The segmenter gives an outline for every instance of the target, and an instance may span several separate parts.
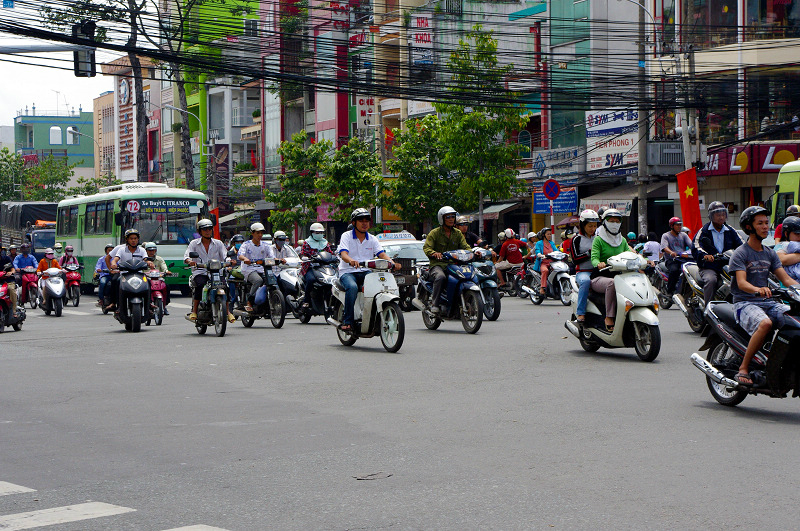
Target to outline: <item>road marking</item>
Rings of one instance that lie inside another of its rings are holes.
[[[0,481],[0,496],[16,494],[31,492],[36,492],[35,489],[31,489],[26,487],[2,481]]]
[[[188,526],[166,530],[164,531],[228,531],[222,528],[221,528],[204,525],[191,525],[193,526]]]
[[[4,531],[15,531],[84,520],[121,514],[135,511],[135,509],[97,502],[86,503],[35,511],[0,516],[0,528]]]
[[[185,304],[182,303],[170,302],[170,306],[173,307],[189,309],[193,306]]]
[[[65,314],[72,315],[92,315],[92,314],[88,312],[84,312],[73,310],[63,310],[64,315]]]

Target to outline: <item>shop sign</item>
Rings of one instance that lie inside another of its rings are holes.
[[[585,115],[587,144],[586,167],[587,171],[602,172],[609,175],[625,175],[637,173],[638,157],[638,111],[631,110],[609,109],[611,110],[587,111]],[[634,165],[624,168],[616,168],[624,165]]]
[[[567,181],[559,181],[560,189],[557,197],[553,202],[553,213],[563,213],[576,212],[578,208],[577,182],[573,180]],[[542,181],[533,183],[533,214],[550,214],[550,201],[545,195],[543,187],[546,182]]]
[[[423,114],[430,114],[435,112],[432,102],[422,101],[408,100],[408,115],[413,116]]]
[[[374,96],[362,96],[357,96],[357,129],[361,130],[369,128],[372,123],[372,117],[376,112],[376,101]]]
[[[586,171],[586,150],[581,146],[574,146],[572,147],[533,151],[532,155],[535,159],[534,166],[537,174],[536,178],[551,178],[572,175],[581,174]]]
[[[784,164],[797,160],[800,153],[800,144],[777,144],[765,143],[763,144],[749,144],[745,146],[733,146],[720,150],[709,152],[706,167],[701,173],[702,176],[731,175],[757,173],[778,173]]]
[[[409,38],[410,56],[411,66],[433,65],[433,45],[432,16],[429,14],[421,14],[419,15],[412,15],[410,22]]]
[[[632,212],[633,200],[617,200],[601,199],[598,201],[591,201],[583,200],[580,204],[580,211],[588,209],[598,211],[601,207],[605,207],[607,209],[618,209],[622,215],[626,217],[631,215]]]
[[[331,1],[329,5],[333,30],[330,38],[332,43],[335,43],[347,40],[347,33],[350,26],[349,7],[346,2],[335,1]]]

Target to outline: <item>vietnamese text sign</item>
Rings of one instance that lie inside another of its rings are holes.
[[[376,102],[374,96],[364,96],[362,95],[357,97],[357,129],[367,129],[373,122],[372,117],[376,111]]]
[[[559,181],[561,189],[559,195],[553,202],[553,213],[564,213],[577,212],[578,206],[578,199],[576,185],[576,181]],[[550,214],[550,201],[544,194],[543,188],[544,182],[539,182],[533,184],[533,214]]]
[[[633,174],[638,171],[637,166],[622,168],[617,167],[630,164],[638,165],[638,111],[630,110],[612,110],[586,111],[587,165],[587,171],[599,171],[606,170],[604,174],[623,175]]]
[[[141,213],[156,214],[166,214],[170,215],[183,214],[199,214],[203,205],[203,201],[192,200],[188,199],[143,199],[138,201]]]
[[[537,150],[532,152],[532,157],[534,160],[534,168],[537,174],[536,178],[552,178],[562,176],[583,174],[586,170],[586,152],[585,148],[577,146],[545,150]]]

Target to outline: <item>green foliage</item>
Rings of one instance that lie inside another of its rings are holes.
[[[282,158],[286,173],[276,176],[282,188],[278,193],[267,191],[265,195],[266,200],[276,203],[276,208],[270,215],[270,222],[279,227],[290,228],[296,223],[304,227],[317,220],[317,208],[322,200],[316,190],[317,175],[329,160],[328,152],[332,149],[332,142],[325,140],[308,145],[309,135],[303,130],[292,136],[291,141],[283,141],[278,151]]]
[[[497,40],[477,24],[459,44],[448,60],[448,70],[454,73],[449,90],[456,93],[467,94],[474,103],[469,106],[459,103],[435,103],[436,110],[443,115],[441,141],[444,154],[443,162],[445,166],[458,173],[461,178],[456,189],[457,196],[469,207],[474,207],[481,195],[495,199],[507,198],[516,192],[518,168],[520,164],[519,147],[512,139],[513,131],[523,129],[528,120],[528,116],[522,116],[525,108],[518,104],[488,105],[482,102],[511,97],[505,89],[505,78],[513,69],[513,65],[500,66],[497,57]]]
[[[295,2],[287,5],[281,15],[280,24],[282,30],[286,33],[299,33],[303,28],[307,22],[309,17],[309,0],[298,0]]]
[[[369,144],[357,137],[352,137],[349,142],[338,149],[333,156],[323,167],[324,175],[320,176],[316,184],[325,201],[332,203],[333,207],[331,211],[332,216],[343,221],[348,220],[350,213],[354,207],[368,206],[376,203],[376,191],[382,183],[379,158],[370,148]]]
[[[24,199],[28,201],[46,201],[57,202],[64,198],[67,192],[66,187],[74,173],[75,164],[69,165],[65,158],[56,158],[51,155],[42,160],[37,164],[26,169],[23,187],[24,191]]]
[[[401,216],[404,220],[414,223],[421,223],[425,221],[435,221],[437,210],[446,203],[457,209],[461,209],[461,201],[454,197],[454,192],[458,188],[461,178],[441,163],[445,156],[440,140],[443,125],[438,115],[428,115],[421,119],[406,121],[406,131],[394,130],[396,143],[392,150],[395,159],[387,160],[387,169],[397,177],[385,185],[388,193],[383,199],[383,205]]]
[[[253,118],[257,118],[261,117],[261,109],[256,109],[252,112],[252,116]]]
[[[121,184],[124,182],[110,176],[98,176],[90,178],[79,177],[77,180],[77,186],[70,187],[67,191],[66,195],[92,195],[98,193],[100,188],[113,185]]]
[[[24,162],[21,156],[15,153],[10,152],[7,148],[3,148],[0,152],[0,201],[13,200],[20,200],[19,192],[15,191],[14,185],[23,182],[25,170],[24,169]]]
[[[255,168],[252,163],[247,162],[249,163],[238,163],[234,168],[234,173],[249,172],[251,172],[255,170]]]

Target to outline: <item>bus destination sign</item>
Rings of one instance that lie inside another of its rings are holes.
[[[155,214],[199,214],[203,205],[202,201],[187,199],[171,199],[153,200],[147,199],[138,201],[142,213]]]

